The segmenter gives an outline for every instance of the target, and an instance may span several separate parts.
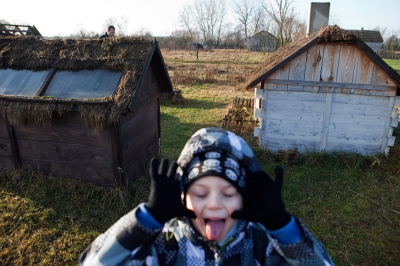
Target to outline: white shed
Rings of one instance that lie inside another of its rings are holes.
[[[394,144],[393,128],[399,124],[395,106],[400,104],[400,75],[391,68],[360,39],[354,35],[336,26],[327,26],[312,34],[289,44],[275,52],[270,58],[251,73],[246,83],[246,88],[255,87],[255,117],[260,119],[260,127],[254,128],[254,135],[260,138],[259,146],[276,153],[279,149],[288,150],[298,149],[299,153],[310,151],[327,151],[353,152],[368,155],[383,153],[387,155]]]

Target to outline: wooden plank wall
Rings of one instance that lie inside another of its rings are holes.
[[[131,106],[132,112],[128,116],[121,119],[121,138],[123,165],[123,170],[125,178],[131,180],[145,174],[151,158],[159,154],[159,135],[160,130],[159,117],[160,113],[159,106],[159,99],[161,96],[161,89],[154,75],[153,71],[150,66],[148,71],[144,77],[140,86],[135,93],[134,99]]]
[[[261,109],[256,108],[255,112],[262,120],[260,128],[255,129],[255,135],[261,136],[260,146],[266,146],[270,151],[275,152],[279,149],[289,150],[297,147],[301,153],[308,150],[317,151],[346,151],[364,154],[388,153],[388,149],[393,141],[391,125],[397,124],[397,120],[392,117],[397,86],[385,72],[381,69],[363,52],[355,44],[337,43],[324,43],[315,45],[285,65],[270,76],[264,82],[263,93],[256,89],[256,99],[262,96]]]
[[[366,155],[376,154],[380,152],[382,143],[382,139],[385,127],[385,116],[388,106],[389,98],[380,96],[376,97],[361,96],[349,94],[333,94],[331,112],[326,149],[326,151],[335,151],[337,150],[349,152],[355,152]]]
[[[41,171],[47,174],[51,174],[74,178],[96,183],[102,185],[114,185],[114,176],[112,166],[112,154],[110,130],[106,129],[103,131],[97,132],[88,128],[81,119],[79,112],[68,112],[61,117],[53,116],[51,127],[43,128],[35,128],[31,126],[14,126],[15,134],[17,141],[17,146],[19,153],[22,166],[28,166]]]
[[[317,44],[288,63],[274,73],[265,80],[263,89],[270,90],[325,92],[379,96],[395,96],[396,92],[396,84],[378,66],[373,63],[371,59],[353,44],[339,44],[327,43],[325,44]]]
[[[7,127],[6,121],[0,119],[0,170],[4,170],[9,168],[13,168],[14,166],[11,147]]]
[[[270,91],[264,90],[264,100],[262,106],[263,117],[262,128],[262,145],[266,145],[267,149],[273,152],[277,152],[279,148],[287,150],[297,146],[300,153],[317,150],[319,149],[322,130],[324,120],[323,113],[325,102],[325,95],[316,93],[306,92],[298,92]]]

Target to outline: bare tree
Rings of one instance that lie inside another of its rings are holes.
[[[386,37],[387,33],[387,27],[382,27],[378,26],[374,28],[371,30],[378,31],[379,31],[383,39],[384,40],[385,40],[387,36]]]
[[[118,35],[121,36],[128,36],[128,32],[129,18],[125,16],[121,16],[116,22],[116,25],[118,29]]]
[[[216,44],[218,48],[220,44],[220,39],[222,30],[224,26],[224,20],[227,12],[225,0],[220,0],[218,4],[217,11],[216,9],[217,14],[216,21],[217,25],[216,26],[217,34],[216,38],[217,38]]]
[[[134,33],[134,36],[140,37],[146,39],[150,40],[154,38],[153,37],[151,31],[150,31],[143,27],[142,26],[139,30]]]
[[[295,14],[294,10],[292,6],[294,0],[272,0],[265,4],[264,7],[265,12],[270,16],[275,25],[275,32],[280,46],[284,46],[286,44],[291,41],[291,36],[292,32],[290,28],[292,27]]]
[[[88,31],[82,22],[78,22],[80,23],[77,23],[77,31],[76,29],[75,34],[72,34],[71,37],[73,37],[75,36],[80,39],[88,38],[89,37],[89,33]]]
[[[103,24],[103,27],[106,31],[108,27],[108,26],[112,25],[115,26],[117,21],[118,20],[114,17],[110,17],[106,19]]]
[[[252,17],[251,26],[252,26],[251,30],[251,34],[253,35],[265,28],[268,23],[265,22],[267,22],[262,0],[256,0],[256,2],[253,15]]]
[[[234,14],[235,14],[242,25],[244,30],[244,36],[246,40],[248,36],[248,32],[250,25],[252,21],[256,6],[254,0],[233,0],[232,5],[232,10]]]
[[[108,26],[112,25],[116,27],[116,36],[127,36],[129,35],[128,32],[129,18],[125,16],[121,16],[120,18],[111,17],[106,19],[104,23],[103,24],[104,29],[107,29],[108,27]]]
[[[215,39],[216,35],[218,40],[222,28],[223,20],[226,14],[226,7],[225,0],[195,0],[192,10],[192,15],[197,27],[203,35],[203,39],[211,45]]]
[[[292,37],[292,41],[295,41],[300,38],[307,34],[307,23],[304,21],[298,20],[300,19],[295,19],[293,22],[293,28]]]
[[[329,15],[329,25],[335,25],[339,26],[340,22],[340,20],[337,15],[337,14],[332,13],[332,14]]]
[[[181,11],[180,9],[179,16],[179,21],[184,28],[190,33],[191,40],[193,43],[194,37],[193,39],[193,34],[195,30],[195,27],[194,22],[192,16],[192,9],[190,5],[185,5]]]

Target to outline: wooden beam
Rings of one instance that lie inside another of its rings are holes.
[[[384,128],[384,132],[382,140],[381,148],[380,152],[385,154],[385,156],[388,156],[388,154],[386,154],[386,148],[388,145],[388,140],[390,137],[388,139],[389,128],[390,130],[391,115],[394,107],[395,97],[390,97],[389,100],[385,117],[386,117],[385,122]]]
[[[17,143],[15,136],[14,128],[13,127],[9,122],[7,117],[7,113],[5,113],[5,117],[6,125],[8,133],[8,137],[9,137],[12,154],[14,165],[15,168],[19,168],[21,166],[21,162],[18,150]]]
[[[120,136],[120,131],[121,133],[119,121],[115,123],[113,123],[110,127],[110,133],[112,152],[112,168],[113,170],[115,183],[119,186],[123,186],[126,185],[126,180],[122,165],[123,161],[122,156],[122,150]]]
[[[362,84],[345,83],[323,82],[312,81],[294,80],[287,80],[271,79],[267,79],[264,83],[271,84],[283,85],[300,86],[310,86],[327,87],[334,88],[355,89],[377,90],[382,90],[387,91],[396,89],[396,86],[386,86],[380,85]]]
[[[33,98],[17,97],[0,95],[0,100],[14,101],[25,102],[29,102],[48,103],[65,103],[78,104],[97,105],[106,105],[114,102],[112,101],[82,101],[77,100],[49,99]]]
[[[35,97],[41,96],[43,92],[47,87],[49,83],[52,79],[54,76],[56,72],[56,69],[54,68],[52,68],[49,72],[45,79],[42,83],[40,87],[37,92],[36,91]]]
[[[327,93],[326,95],[325,106],[324,110],[323,121],[324,121],[322,130],[320,146],[320,151],[324,151],[326,148],[327,141],[328,137],[330,120],[331,111],[332,99],[332,93]]]

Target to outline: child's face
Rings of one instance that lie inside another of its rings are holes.
[[[222,178],[215,176],[206,176],[200,178],[193,183],[189,188],[186,195],[186,205],[188,209],[193,210],[197,218],[192,220],[194,227],[205,237],[209,240],[213,240],[218,242],[222,241],[232,228],[234,226],[235,220],[231,218],[231,215],[234,211],[242,209],[243,205],[243,200],[241,195],[235,187],[227,181]]]

